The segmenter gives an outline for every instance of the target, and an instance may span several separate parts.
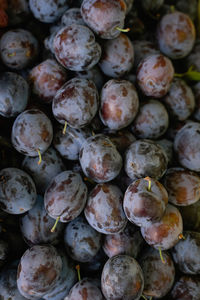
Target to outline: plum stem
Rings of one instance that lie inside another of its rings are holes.
[[[151,181],[150,177],[145,177],[144,180],[148,181],[148,186],[147,190],[150,191],[151,191]]]
[[[130,30],[130,28],[122,29],[124,28],[116,27],[116,30],[119,30],[121,32],[129,32]]]
[[[199,72],[195,70],[193,65],[191,66],[190,66],[188,70],[186,71],[188,72],[180,73],[176,73],[175,72],[174,77],[182,78],[185,77],[186,79],[196,81],[200,81],[200,72]]]
[[[63,136],[66,132],[67,124],[67,122],[66,120],[64,125],[63,132]]]
[[[142,293],[141,297],[146,300],[148,300]]]
[[[76,265],[76,268],[78,276],[78,281],[81,281],[80,270],[80,265]]]
[[[181,241],[181,239],[185,240],[186,239],[184,235],[181,233],[181,235],[180,233],[178,237]]]
[[[165,263],[165,261],[163,257],[161,248],[160,247],[158,248],[161,260],[164,265]]]
[[[57,225],[60,219],[60,215],[59,217],[57,217],[54,225],[51,230],[52,234],[54,232]]]
[[[38,165],[40,165],[42,161],[42,158],[41,153],[39,149],[37,149],[38,157],[39,155]]]
[[[175,11],[175,6],[173,5],[170,6],[171,13],[174,13]]]
[[[95,134],[93,130],[92,132],[92,136],[95,136]]]

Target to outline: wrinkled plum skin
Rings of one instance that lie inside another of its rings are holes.
[[[74,128],[79,128],[83,127],[87,125],[91,122],[95,115],[98,109],[98,98],[99,100],[98,92],[95,85],[92,80],[85,79],[81,78],[73,78],[65,83],[57,92],[53,100],[52,107],[53,112],[54,116],[59,122],[64,124],[66,120],[70,126]]]
[[[193,276],[185,275],[183,276],[182,276],[176,281],[170,294],[171,298],[171,299],[178,300],[186,300],[190,299],[195,300],[199,300],[200,290],[200,277],[198,276]]]
[[[68,295],[65,299],[68,300],[91,300],[95,299],[96,300],[104,300],[101,291],[97,286],[98,285],[94,284],[92,280],[88,278],[83,278],[83,279],[75,284],[70,291]]]
[[[139,265],[135,259],[129,256],[125,255],[118,255],[109,259],[106,263],[103,269],[101,277],[101,285],[102,291],[106,299],[112,300],[125,299],[129,300],[134,299],[139,300],[142,293],[144,285],[144,280],[142,271]]]
[[[7,212],[11,214],[21,214],[27,211],[32,208],[35,203],[36,199],[36,188],[34,183],[32,179],[28,174],[21,170],[16,168],[6,168],[1,170],[0,175],[0,205],[2,210]]]
[[[95,42],[95,37],[92,31],[88,28],[84,26],[76,24],[72,24],[74,25],[64,27],[59,30],[54,39],[53,44],[53,51],[55,54],[57,61],[66,68],[73,71],[81,71],[88,70],[98,63],[101,55],[101,48],[99,44]]]
[[[169,202],[170,202],[175,205],[186,206],[196,203],[200,198],[200,177],[194,172],[180,168],[172,168],[168,169],[163,179],[163,183],[166,188],[168,192],[169,198]]]
[[[125,160],[124,167],[127,174],[130,178],[135,179],[148,176],[157,180],[158,180],[163,176],[167,169],[168,159],[166,154],[162,147],[154,142],[150,140],[141,139],[136,141],[130,145],[125,154]],[[155,165],[155,160],[157,162]]]
[[[100,117],[103,123],[111,129],[118,130],[128,126],[134,119],[138,111],[139,105],[139,101],[137,93],[135,88],[133,84],[128,81],[124,80],[116,80],[112,79],[107,82],[103,87],[101,91],[101,100]]]
[[[133,123],[132,127],[131,128],[134,135],[139,138],[143,138],[156,139],[162,136],[166,131],[168,127],[169,123],[169,119],[167,111],[163,104],[156,100],[152,100],[152,99],[147,102],[142,103],[140,106],[139,112]]]
[[[130,71],[133,65],[134,61],[134,49],[132,44],[130,40],[126,35],[121,33],[117,38],[104,42],[102,50],[102,56],[99,62],[99,66],[100,66],[102,72],[106,75],[113,78],[118,78],[123,76]]]
[[[139,86],[143,93],[147,96],[158,98],[160,98],[166,95],[170,88],[170,85],[173,79],[174,73],[174,69],[172,64],[170,60],[166,57],[160,54],[156,54],[149,56],[142,60],[137,69],[137,81]]]
[[[124,210],[127,218],[131,222],[138,226],[144,226],[147,222],[151,221],[152,222],[159,221],[162,217],[165,211],[168,200],[168,195],[166,190],[162,184],[155,180],[151,178],[151,188],[149,192],[148,187],[149,182],[145,179],[140,179],[133,182],[127,189],[124,195],[123,204]]]
[[[120,31],[117,30],[116,27],[123,28],[126,10],[126,3],[122,0],[84,0],[81,7],[81,13],[84,20],[87,25],[96,33],[103,39],[113,39],[119,35]]]
[[[183,58],[189,54],[192,49],[194,45],[196,35],[195,32],[195,27],[192,21],[188,15],[181,12],[175,11],[177,12],[170,13],[163,16],[158,26],[157,33],[157,37],[160,50],[166,55],[173,59],[178,59]]]
[[[29,0],[29,4],[31,11],[36,19],[40,20],[41,22],[48,23],[52,23],[58,20],[60,17],[68,7],[67,2],[69,2],[70,1],[60,0]]]
[[[183,228],[182,218],[180,213],[177,208],[169,204],[167,206],[164,214],[160,221],[152,223],[148,222],[145,227],[141,227],[141,232],[143,237],[147,243],[157,249],[167,250],[169,249],[179,242],[179,235],[182,234]]]
[[[62,269],[62,261],[60,255],[59,257],[57,250],[53,246],[47,245],[39,246],[41,245],[36,245],[27,250],[22,257],[18,266],[17,277],[17,285],[20,293],[29,299],[37,299],[41,297],[51,289],[56,283],[58,279]],[[37,259],[34,258],[37,257]]]
[[[183,167],[187,168],[192,171],[200,172],[200,150],[199,152],[200,146],[200,124],[197,122],[189,122],[179,130],[175,137],[174,144],[174,149],[177,154],[179,162]]]
[[[86,218],[88,222],[93,228],[99,232],[106,234],[111,234],[120,232],[126,226],[127,220],[124,213],[122,205],[122,200],[123,196],[121,191],[117,186],[105,183],[101,184],[97,184],[91,192],[88,199],[84,212]]]
[[[43,112],[38,109],[30,109],[21,113],[15,120],[13,124],[11,137],[14,148],[21,153],[29,156],[34,157],[38,156],[38,150],[43,153],[48,149],[52,141],[53,135],[53,130],[52,125],[50,120]]]
[[[52,59],[48,59],[33,68],[30,73],[29,76],[30,84],[31,82],[33,92],[37,95],[46,103],[50,103],[58,90],[59,90],[66,81],[67,77],[65,70],[54,60]]]
[[[175,78],[172,82],[170,89],[168,93],[164,98],[163,100],[172,115],[180,121],[186,120],[192,113],[194,111],[195,105],[195,100],[194,95],[191,88],[185,83],[185,81]]]
[[[98,183],[111,181],[113,179],[118,175],[121,169],[122,165],[122,158],[118,152],[114,144],[110,140],[110,139],[105,136],[101,134],[99,134],[88,138],[81,148],[79,156],[80,163],[83,171],[85,175],[93,180]]]
[[[0,44],[0,48],[1,58],[4,64],[11,69],[20,70],[28,66],[33,62],[36,57],[38,53],[38,42],[31,32],[21,29],[14,29],[16,30],[11,30],[6,32],[1,38]]]
[[[45,192],[44,199],[45,208],[48,213],[51,217],[55,219],[60,216],[60,222],[68,222],[76,218],[80,214],[84,207],[86,202],[87,196],[87,188],[80,175],[77,173],[70,171],[64,171],[56,176],[51,182]]]
[[[66,168],[61,158],[54,148],[49,147],[42,156],[42,161],[40,165],[37,164],[38,160],[38,157],[35,158],[31,157],[25,157],[22,163],[22,169],[28,173],[33,179],[35,183],[37,191],[39,194],[43,194],[50,183],[50,182],[54,177],[63,171],[65,171]]]
[[[26,214],[21,217],[20,224],[21,233],[22,233],[24,239],[29,246],[32,246],[38,244],[55,244],[59,242],[59,239],[63,230],[64,226],[61,222],[58,223],[56,227],[54,232],[50,232],[55,222],[55,220],[50,217],[47,213],[44,207],[44,203],[43,198],[44,197],[38,196],[37,200],[33,208],[29,210]]]
[[[152,248],[149,248],[146,252],[145,251],[140,259],[140,263],[144,276],[144,289],[143,293],[145,296],[149,296],[153,297],[160,298],[164,297],[170,290],[174,282],[175,274],[175,269],[173,261],[167,252],[163,252],[163,258],[165,262],[164,266],[163,267],[163,262],[161,261],[160,256],[158,251]]]
[[[8,118],[17,116],[20,113],[26,108],[28,102],[29,94],[29,87],[26,81],[20,75],[10,72],[4,72],[0,77],[0,91],[1,89],[0,97],[0,115],[1,115]]]
[[[64,242],[67,252],[71,258],[72,258],[77,261],[82,262],[87,262],[91,261],[94,256],[96,255],[99,250],[101,246],[101,234],[92,228],[87,222],[84,218],[79,216],[79,217],[69,223],[66,228],[64,234]]]
[[[176,246],[172,249],[172,256],[180,271],[186,274],[188,274],[195,275],[200,274],[200,234],[199,232],[185,231],[183,232],[184,238],[185,239],[180,240],[178,244],[174,245]]]

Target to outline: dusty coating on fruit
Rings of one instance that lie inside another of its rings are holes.
[[[142,226],[146,225],[150,221],[152,222],[159,221],[162,217],[165,211],[168,200],[168,195],[166,190],[162,184],[155,180],[150,178],[151,186],[150,191],[148,187],[148,183],[146,179],[140,179],[133,182],[127,189],[124,195],[123,206],[126,216],[128,220],[138,226]]]
[[[198,122],[194,122],[190,121],[190,122],[183,126],[178,132],[175,137],[174,144],[174,149],[177,154],[179,162],[183,167],[188,168],[188,169],[193,171],[200,172],[200,150],[199,152],[200,146],[200,125]]]
[[[131,82],[124,80],[118,80],[112,79],[107,82],[103,87],[101,91],[101,100],[100,117],[103,123],[111,129],[116,130],[121,129],[128,126],[134,119],[138,111],[139,105],[139,101],[138,96],[136,90],[134,86]]]
[[[195,39],[196,38],[195,27],[192,21],[188,15],[181,12],[176,11],[176,12],[164,15],[161,20],[158,26],[157,33],[157,37],[159,46],[161,51],[166,55],[173,59],[179,59],[184,57],[188,55],[192,49],[194,45]]]
[[[84,20],[87,25],[96,33],[103,39],[113,39],[121,33],[115,27],[124,28],[124,22],[126,10],[126,3],[122,0],[83,0],[81,8],[81,13]]]
[[[157,180],[158,180],[163,176],[167,169],[168,160],[167,156],[165,152],[161,147],[161,146],[150,140],[141,139],[136,141],[130,145],[125,154],[125,161],[124,165],[127,175],[134,180],[135,178],[139,178],[148,176]]]
[[[99,184],[92,190],[90,194],[84,211],[86,219],[93,228],[99,232],[106,234],[110,234],[117,233],[124,229],[126,225],[127,220],[123,211],[122,202],[123,194],[117,186],[105,183]]]
[[[183,230],[183,224],[181,215],[177,208],[169,204],[167,206],[164,214],[160,221],[152,223],[148,223],[145,227],[141,227],[141,232],[143,237],[147,243],[157,249],[166,250],[170,249],[171,248],[176,244],[179,242],[179,236],[182,232]]]
[[[12,214],[21,214],[27,211],[33,207],[36,201],[36,188],[34,183],[32,179],[28,174],[21,170],[16,168],[5,168],[0,171],[0,206],[2,210]]]
[[[22,295],[26,297],[26,296],[30,299],[36,299],[41,297],[51,288],[55,285],[59,277],[60,273],[62,269],[62,262],[61,258],[58,254],[56,249],[52,246],[48,245],[40,246],[41,245],[36,245],[26,251],[22,257],[18,266],[17,279],[17,285],[19,290]]]
[[[3,34],[0,41],[0,48],[1,58],[3,62],[8,68],[16,70],[20,70],[28,66],[33,62],[36,57],[38,53],[38,42],[31,32],[28,31],[23,29],[12,29],[14,30],[10,30]]]
[[[142,269],[144,276],[144,290],[143,292],[145,296],[149,296],[153,297],[160,298],[164,297],[170,290],[174,282],[175,274],[175,269],[173,261],[167,252],[163,252],[163,258],[165,262],[164,266],[163,267],[163,262],[161,261],[160,256],[158,251],[152,248],[149,248],[142,256],[140,260],[140,265]]]
[[[80,9],[78,8],[72,8],[67,10],[66,10],[63,15],[62,14],[61,21],[62,25],[66,26],[74,24],[85,25],[85,24],[81,15]]]
[[[57,92],[53,100],[52,107],[53,113],[55,118],[62,124],[66,121],[72,127],[76,128],[80,128],[85,126],[91,122],[95,115],[97,111],[98,107],[98,98],[99,100],[98,92],[92,80],[85,79],[79,78],[73,78],[64,84]]]
[[[182,168],[172,168],[168,169],[164,177],[164,185],[166,188],[168,192],[169,198],[169,202],[173,203],[174,205],[187,206],[192,204],[200,200],[200,177],[195,173],[188,170],[186,170]]]
[[[68,9],[67,1],[65,0],[29,0],[29,4],[31,11],[33,14],[35,18],[42,22],[47,23],[52,23],[58,20],[65,11],[66,10]]]
[[[34,157],[38,156],[38,149],[42,155],[47,149],[50,145],[52,141],[53,135],[53,130],[52,125],[50,120],[43,112],[38,109],[30,109],[21,113],[15,120],[13,124],[11,137],[14,148],[21,153],[29,156]]]
[[[172,299],[181,300],[186,300],[190,299],[197,300],[199,299],[200,291],[200,279],[197,275],[196,277],[194,276],[193,276],[186,275],[182,276],[176,281],[174,286],[170,294],[170,297],[171,295]]]
[[[129,300],[133,299],[138,300],[142,294],[144,285],[143,273],[139,265],[135,259],[129,256],[125,255],[118,255],[109,259],[106,263],[103,269],[101,279],[101,285],[102,291],[106,299],[125,299]]]
[[[64,242],[68,255],[73,259],[79,262],[88,262],[92,260],[92,259],[97,253],[100,249],[101,245],[101,234],[95,230],[89,225],[85,219],[85,218],[79,216],[79,217],[69,223],[66,228],[64,234]]]
[[[80,72],[76,72],[76,76],[80,78],[84,78],[87,79],[92,80],[99,91],[101,90],[104,84],[105,80],[105,79],[99,67],[97,65],[92,68],[91,69]]]
[[[102,55],[100,60],[99,65],[101,69],[104,74],[110,77],[116,78],[121,77],[127,73],[128,72],[129,72],[133,65],[134,59],[134,49],[132,44],[130,40],[126,35],[121,33],[117,38],[110,40],[104,42],[102,50]]]
[[[164,105],[160,102],[156,100],[151,99],[143,103],[141,103],[138,115],[135,119],[131,128],[133,133],[139,138],[157,139],[158,138],[162,136],[166,131],[168,127],[169,123],[169,117],[166,109]]]
[[[91,299],[100,300],[104,300],[101,291],[96,284],[92,280],[88,278],[85,278],[75,284],[70,291],[66,299],[67,300],[78,300],[76,299],[83,300],[93,300]]]
[[[174,69],[172,64],[170,60],[166,57],[160,54],[156,54],[149,56],[142,60],[137,69],[137,81],[139,86],[143,93],[147,96],[158,98],[160,98],[166,95],[170,88],[170,85],[173,79],[174,73]]]
[[[116,147],[119,152],[123,154],[125,151],[136,139],[133,135],[129,130],[124,129],[124,130],[117,131],[109,130],[105,133]]]
[[[67,75],[65,71],[55,60],[51,59],[47,59],[32,69],[29,76],[30,84],[31,82],[33,92],[42,99],[46,103],[48,103],[52,101],[56,93],[62,86],[66,81],[67,77]]]
[[[79,158],[82,169],[85,175],[93,180],[98,183],[106,182],[110,181],[116,177],[119,173],[122,167],[122,157],[118,152],[114,144],[110,141],[111,140],[102,134],[98,134],[87,139],[83,145],[80,151]]]
[[[140,62],[147,57],[155,54],[159,54],[159,50],[157,49],[156,48],[155,44],[149,41],[145,40],[134,40],[133,44],[134,50],[134,68],[137,68]]]
[[[66,68],[73,71],[82,71],[87,70],[91,68],[98,63],[101,55],[101,48],[99,44],[95,42],[95,37],[92,31],[88,28],[84,26],[76,24],[72,24],[74,25],[67,26],[59,30],[54,39],[53,44],[53,50],[55,54],[57,60]]]
[[[45,192],[44,199],[45,208],[50,216],[55,219],[60,216],[60,222],[68,222],[74,219],[80,214],[84,207],[86,202],[87,196],[87,188],[79,174],[71,171],[64,171],[56,176],[51,182]]]

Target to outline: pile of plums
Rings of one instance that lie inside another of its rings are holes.
[[[200,0],[0,0],[0,300],[139,300],[143,299],[200,300]]]

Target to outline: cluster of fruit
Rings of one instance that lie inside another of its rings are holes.
[[[200,300],[200,82],[200,46],[196,37],[200,32],[200,1],[169,0],[56,0],[0,0],[0,163],[0,299],[5,300],[122,300],[156,299],[189,300]]]

